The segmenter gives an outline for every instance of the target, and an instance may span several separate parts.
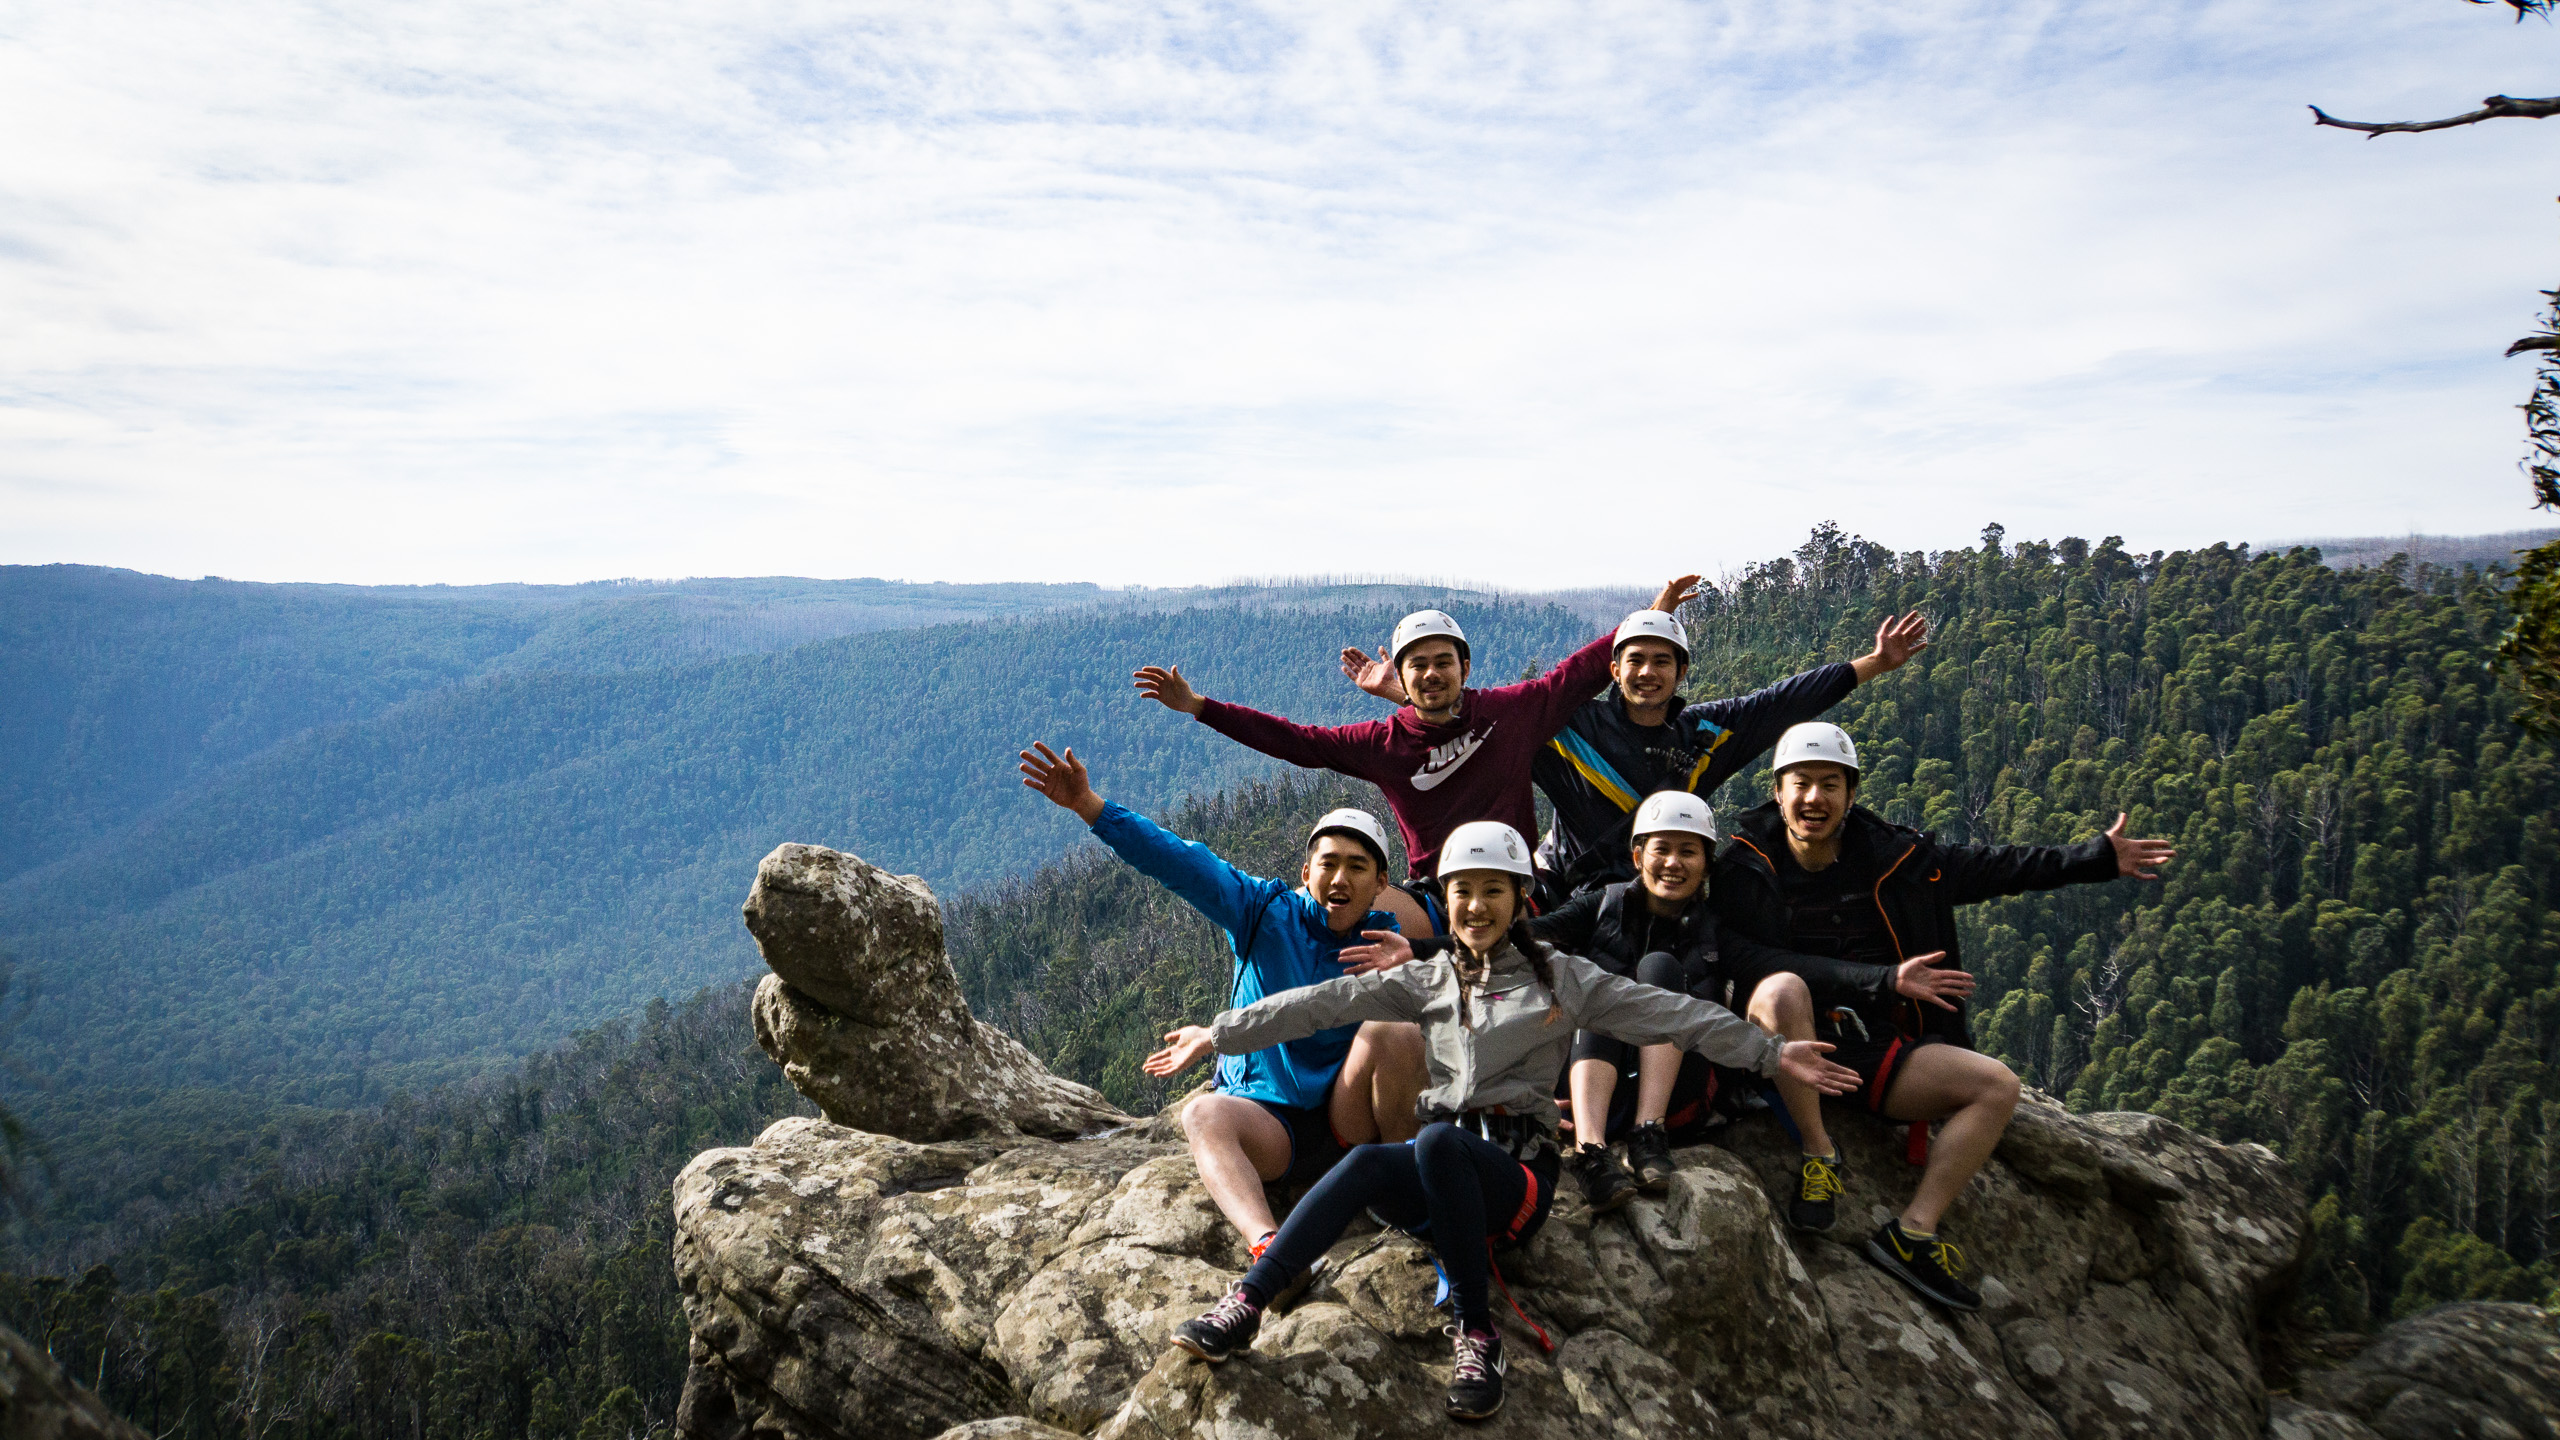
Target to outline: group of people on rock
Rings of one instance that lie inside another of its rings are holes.
[[[1932,1303],[1969,1312],[1980,1305],[1940,1219],[1998,1143],[2020,1095],[2016,1075],[1970,1045],[1954,906],[2027,891],[2155,874],[2174,849],[2108,831],[2071,847],[1949,845],[1859,807],[1856,742],[1818,715],[1927,645],[1920,615],[1886,621],[1869,652],[1734,698],[1685,701],[1690,640],[1675,611],[1696,592],[1693,574],[1544,674],[1506,687],[1472,689],[1469,638],[1445,612],[1409,614],[1380,652],[1343,651],[1346,678],[1399,708],[1386,720],[1312,727],[1197,694],[1176,665],[1138,669],[1137,691],[1265,754],[1371,782],[1386,795],[1408,862],[1396,879],[1384,828],[1366,810],[1336,809],[1313,825],[1296,881],[1254,876],[1099,794],[1073,749],[1023,751],[1024,783],[1079,816],[1116,854],[1185,899],[1228,934],[1236,959],[1230,1007],[1208,1024],[1177,1027],[1143,1068],[1167,1078],[1216,1053],[1214,1083],[1181,1117],[1204,1187],[1247,1243],[1252,1265],[1214,1308],[1176,1328],[1173,1344],[1213,1364],[1251,1343],[1265,1314],[1289,1307],[1321,1273],[1324,1254],[1361,1212],[1426,1239],[1438,1256],[1455,1314],[1450,1415],[1481,1420],[1500,1407],[1505,1364],[1490,1305],[1496,1251],[1528,1242],[1548,1216],[1562,1171],[1571,1169],[1596,1214],[1668,1185],[1675,1139],[1773,1095],[1803,1154],[1787,1223],[1807,1233],[1832,1230],[1844,1163],[1824,1121],[1825,1096],[1906,1126],[1925,1167],[1908,1204],[1864,1242],[1868,1259]],[[1722,827],[1704,797],[1767,752],[1776,778],[1772,799]],[[1550,800],[1554,823],[1533,852],[1534,786]],[[1269,1186],[1306,1187],[1284,1222],[1274,1219]]]

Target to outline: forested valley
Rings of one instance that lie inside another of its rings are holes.
[[[1976,549],[1902,555],[1826,527],[1796,554],[1737,575],[1691,608],[1694,695],[1733,693],[1863,649],[1881,616],[1917,607],[1936,623],[1932,647],[1833,711],[1866,752],[1865,804],[1953,839],[2058,842],[2094,834],[2120,809],[2182,850],[2166,879],[2025,896],[1964,912],[1979,1042],[2079,1110],[2147,1108],[2222,1138],[2260,1140],[2287,1156],[2313,1204],[2315,1246],[2296,1318],[2311,1329],[2360,1329],[2452,1297],[2560,1300],[2560,762],[2510,723],[2513,697],[2489,662],[2508,617],[2494,575],[2400,563],[2338,571],[2310,551],[2133,553],[2116,540],[2009,543],[1995,526]],[[689,1157],[803,1108],[749,1039],[743,990],[727,983],[506,1069],[352,1111],[203,1104],[102,1141],[37,1130],[59,1149],[123,1147],[129,1168],[16,1231],[0,1312],[158,1434],[618,1438],[666,1423],[683,1373],[684,1333],[667,1264],[667,1181]],[[1143,1110],[1167,1097],[1134,1063],[1163,1028],[1216,1010],[1232,963],[1220,938],[1172,897],[1090,846],[1029,874],[947,897],[951,946],[971,1003],[1065,1072]],[[1099,695],[1055,723],[1006,720],[1089,756],[1099,785],[1261,873],[1286,873],[1312,815],[1375,795],[1326,775],[1208,784],[1173,804],[1160,766],[1106,726]],[[1331,626],[1295,638],[1335,715],[1384,713],[1323,670]],[[1714,801],[1732,814],[1767,795],[1766,769],[1736,778]],[[1562,653],[1518,644],[1495,680]],[[717,877],[724,911],[745,888],[742,869]],[[1512,607],[1467,623],[1497,627],[1537,613]],[[188,1159],[154,1172],[158,1145]]]

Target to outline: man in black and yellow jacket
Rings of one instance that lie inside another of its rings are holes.
[[[1785,729],[1823,713],[1861,685],[1899,668],[1926,645],[1927,621],[1916,612],[1880,623],[1872,650],[1849,661],[1820,665],[1745,695],[1692,702],[1679,695],[1690,661],[1687,631],[1673,614],[1655,608],[1631,614],[1613,636],[1608,673],[1612,687],[1580,705],[1533,757],[1531,779],[1553,804],[1553,823],[1538,849],[1538,904],[1550,910],[1577,893],[1636,878],[1631,862],[1634,813],[1645,798],[1664,791],[1687,791],[1703,798],[1756,761]],[[1394,669],[1354,648],[1342,652],[1343,670],[1362,690],[1403,704],[1404,696]]]
[[[1774,747],[1775,797],[1736,820],[1715,868],[1710,893],[1719,917],[1734,930],[1792,955],[1788,966],[1753,979],[1750,1018],[1775,1034],[1832,1042],[1834,1060],[1862,1077],[1856,1099],[1871,1113],[1918,1126],[1944,1121],[1911,1202],[1867,1243],[1869,1258],[1929,1299],[1959,1310],[1977,1310],[1980,1298],[1961,1281],[1962,1256],[1936,1234],[1942,1214],[1995,1148],[2019,1097],[2019,1081],[2006,1065],[1973,1049],[1964,1005],[1976,982],[1960,967],[1955,906],[2069,884],[2151,877],[2176,852],[2165,842],[2124,837],[2124,816],[2102,836],[2070,846],[1949,845],[1854,805],[1859,775],[1855,746],[1837,726],[1811,722],[1790,729]],[[1803,1139],[1802,1184],[1788,1218],[1799,1230],[1829,1230],[1841,1171],[1814,1093],[1781,1083],[1780,1094]]]

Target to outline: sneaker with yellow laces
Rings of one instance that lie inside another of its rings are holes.
[[[1981,1297],[1958,1278],[1965,1265],[1959,1248],[1935,1235],[1913,1235],[1896,1220],[1888,1220],[1866,1244],[1866,1254],[1875,1264],[1930,1301],[1952,1310],[1970,1313],[1980,1310]]]
[[[1808,1155],[1802,1156],[1799,1195],[1789,1203],[1787,1213],[1789,1225],[1798,1231],[1820,1233],[1831,1231],[1835,1222],[1835,1202],[1842,1192],[1844,1167],[1836,1151],[1829,1157]]]

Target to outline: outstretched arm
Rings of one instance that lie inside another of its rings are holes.
[[[2168,841],[2127,837],[2123,832],[2127,817],[2121,814],[2102,836],[2068,846],[2025,846],[1985,845],[1948,848],[1940,856],[1940,876],[1950,903],[1963,903],[2080,883],[2099,883],[2120,878],[2152,879],[2178,853]]]
[[[1342,672],[1358,690],[1397,705],[1409,704],[1409,698],[1385,648],[1381,647],[1374,658],[1355,645],[1342,649],[1340,660]]]
[[[1133,687],[1144,696],[1180,713],[1198,716],[1206,702],[1181,674],[1178,666],[1150,666],[1142,667],[1133,673]]]
[[[1367,1020],[1418,1021],[1429,998],[1429,978],[1418,973],[1433,967],[1407,964],[1275,993],[1244,1007],[1223,1011],[1208,1027],[1219,1054],[1244,1054],[1345,1024]]]
[[[1073,812],[1088,825],[1094,824],[1103,813],[1106,801],[1091,787],[1088,769],[1069,746],[1061,757],[1043,742],[1035,742],[1036,755],[1031,751],[1019,752],[1019,768],[1026,778],[1022,783],[1056,804]]]
[[[1927,647],[1928,622],[1919,612],[1914,611],[1902,616],[1888,619],[1879,625],[1873,650],[1850,662],[1861,684],[1903,666],[1918,651]]]

